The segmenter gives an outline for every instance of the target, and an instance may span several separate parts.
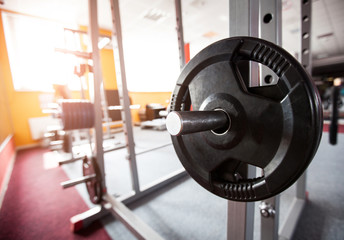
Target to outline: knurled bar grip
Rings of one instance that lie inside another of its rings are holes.
[[[172,136],[176,136],[205,131],[210,130],[214,130],[222,128],[229,126],[229,118],[227,114],[223,111],[219,111],[213,110],[215,111],[174,111],[168,114],[166,121],[166,126],[168,131]]]

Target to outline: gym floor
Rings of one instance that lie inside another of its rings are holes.
[[[54,239],[54,232],[66,232],[63,238],[68,239],[88,238],[93,239],[136,239],[119,221],[117,221],[110,215],[100,220],[106,231],[105,235],[97,224],[91,226],[87,233],[75,234],[69,233],[67,217],[59,224],[54,224],[48,232],[47,220],[55,223],[58,219],[55,212],[62,211],[60,201],[65,202],[65,207],[72,207],[66,215],[71,217],[86,210],[92,206],[85,188],[83,184],[76,187],[78,194],[72,195],[73,189],[60,190],[59,182],[67,179],[81,176],[81,160],[56,169],[45,169],[39,176],[34,173],[21,172],[12,175],[0,214],[0,239],[32,239],[35,235],[44,238]],[[134,213],[166,239],[226,239],[227,205],[226,201],[209,193],[188,177],[185,177],[161,190],[129,205]],[[341,146],[344,142],[344,134],[338,134],[338,143],[335,147],[328,144],[328,133],[324,133],[319,149],[307,172],[307,180],[308,200],[294,235],[294,239],[344,239],[344,191],[343,187],[344,180],[342,158],[344,150]],[[169,173],[182,168],[171,145],[137,156],[139,177],[141,184],[145,185]],[[108,190],[111,194],[121,195],[131,191],[131,184],[128,161],[126,159],[126,148],[105,154],[106,178]],[[165,131],[143,130],[134,127],[134,133],[137,151],[159,146],[170,141],[169,135]],[[27,164],[29,158],[35,158],[36,164],[42,166],[48,161],[54,161],[53,158],[47,159],[47,156],[52,156],[48,151],[33,149],[25,153]],[[294,188],[292,187],[282,194],[280,212],[280,222],[284,221],[290,202],[290,198]],[[27,193],[26,199],[20,198],[12,198],[13,191],[23,191],[23,195],[29,191],[43,192],[32,196]],[[256,206],[254,239],[259,239],[259,214]],[[18,181],[30,183],[31,190],[14,189]],[[44,174],[50,175],[51,185],[45,185],[40,190],[40,184]],[[17,159],[13,172],[17,171],[24,162]],[[116,135],[115,141],[123,141],[125,135],[121,133]],[[63,192],[64,196],[57,202],[58,192]],[[43,204],[48,198],[56,199],[49,204]],[[33,228],[30,224],[36,221],[40,228]],[[9,225],[9,222],[15,223],[20,222],[20,227]],[[67,173],[58,177],[54,175],[60,171]],[[39,157],[30,153],[30,151],[38,151]],[[19,220],[25,215],[28,221]],[[27,233],[19,236],[20,231]],[[42,210],[36,210],[41,206]]]

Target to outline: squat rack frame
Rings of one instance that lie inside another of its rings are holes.
[[[113,25],[113,33],[112,37],[115,63],[117,67],[116,74],[121,105],[123,106],[122,116],[127,143],[133,188],[133,193],[128,196],[116,198],[107,193],[106,187],[104,165],[104,154],[102,146],[102,121],[100,87],[102,77],[100,65],[100,57],[97,45],[98,41],[99,31],[97,20],[97,0],[89,0],[90,28],[90,33],[92,45],[92,55],[94,67],[94,89],[96,118],[95,125],[95,155],[101,172],[102,188],[104,193],[102,205],[74,217],[71,220],[84,226],[110,212],[118,219],[139,239],[163,239],[159,235],[135,215],[124,205],[135,201],[144,196],[165,186],[186,175],[185,170],[177,171],[149,186],[141,188],[139,184],[136,161],[135,148],[131,123],[130,105],[126,81],[122,40],[122,35],[118,0],[110,0]],[[230,0],[230,36],[252,36],[261,37],[279,44],[281,40],[280,32],[281,26],[281,0]],[[306,200],[305,181],[305,173],[296,184],[296,194],[286,222],[281,228],[278,237],[279,195],[264,201],[265,205],[271,208],[274,214],[267,218],[262,217],[261,224],[261,239],[290,239]],[[228,202],[227,239],[253,240],[254,220],[254,203]],[[301,20],[305,16],[309,17],[307,21],[302,20],[302,35],[308,32],[308,39],[302,38],[302,50],[306,49],[309,51],[302,51],[302,63],[307,69],[311,69],[310,46],[310,33],[311,1],[303,0],[301,4],[302,14]],[[177,28],[181,67],[185,65],[181,4],[181,0],[175,0],[177,20]],[[250,86],[264,86],[263,75],[259,76],[252,70],[250,76]],[[262,16],[267,11],[274,17],[271,25],[267,26],[262,23]],[[254,177],[256,173],[254,168],[248,168],[247,175]],[[251,64],[250,68],[258,70],[258,65]]]
[[[177,170],[167,175],[148,185],[141,187],[139,182],[136,159],[136,155],[167,146],[166,144],[140,153],[135,153],[135,144],[134,140],[130,108],[130,103],[126,79],[122,39],[121,23],[118,0],[110,0],[113,27],[112,36],[112,41],[115,65],[117,66],[116,73],[116,77],[120,101],[123,108],[121,112],[124,127],[123,127],[127,145],[128,157],[132,182],[132,191],[129,195],[116,198],[107,192],[105,174],[103,140],[101,93],[102,75],[100,61],[100,55],[98,47],[99,34],[97,0],[88,0],[89,17],[89,32],[91,41],[93,66],[94,82],[95,132],[94,138],[95,144],[93,151],[93,155],[95,158],[100,171],[101,186],[103,193],[103,200],[101,204],[85,212],[72,217],[71,222],[72,229],[75,231],[87,226],[94,221],[106,215],[110,212],[119,220],[139,239],[162,239],[159,235],[140,219],[135,215],[124,205],[135,201],[145,196],[166,186],[187,175],[184,169]]]

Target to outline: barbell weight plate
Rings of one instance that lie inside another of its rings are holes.
[[[189,174],[202,186],[211,192],[226,199],[238,201],[255,201],[268,198],[281,192],[293,184],[305,170],[316,153],[322,134],[322,112],[320,98],[316,88],[306,71],[289,53],[274,44],[260,39],[248,37],[235,37],[222,40],[212,44],[201,51],[185,66],[179,77],[171,99],[171,111],[190,111],[191,105],[193,111],[211,111],[220,109],[225,111],[231,119],[231,126],[229,131],[216,134],[212,131],[198,132],[180,136],[172,136],[172,141],[176,152],[181,162]],[[253,61],[258,62],[270,68],[279,78],[277,85],[249,88],[242,78],[237,65],[243,61]],[[262,169],[262,175],[255,178],[246,178],[246,170],[249,165]]]
[[[62,112],[61,115],[63,127],[64,130],[70,130],[79,129],[90,128],[94,127],[95,117],[94,109],[94,105],[91,103],[83,100],[77,101],[78,100],[74,100],[72,101],[62,101],[61,104],[61,108]]]
[[[93,156],[90,160],[87,156],[83,160],[82,168],[83,172],[83,176],[90,176],[88,175],[96,174],[96,178],[86,182],[86,188],[89,194],[90,199],[92,203],[97,204],[101,202],[102,198],[101,180],[100,176],[100,172],[98,166],[94,157]]]

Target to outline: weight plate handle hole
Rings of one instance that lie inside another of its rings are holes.
[[[263,18],[263,22],[266,24],[270,23],[273,17],[271,13],[269,13],[265,14],[265,16]]]

